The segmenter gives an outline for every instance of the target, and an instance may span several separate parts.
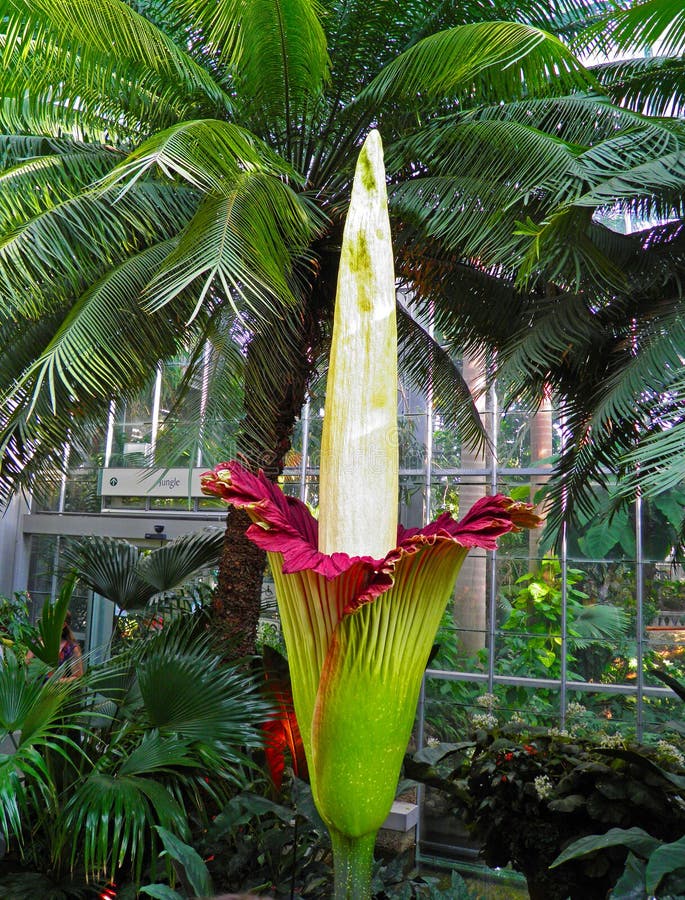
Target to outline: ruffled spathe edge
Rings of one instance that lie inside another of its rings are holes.
[[[397,546],[380,560],[369,557],[352,557],[344,553],[324,554],[318,550],[318,522],[300,499],[286,495],[260,471],[256,476],[235,460],[219,465],[201,475],[202,493],[218,497],[235,507],[245,509],[253,523],[248,529],[247,536],[263,550],[282,554],[284,574],[312,571],[330,580],[357,568],[359,591],[349,600],[344,612],[351,613],[362,605],[373,600],[392,586],[394,570],[404,556],[415,553],[423,547],[441,542],[450,542],[466,549],[477,547],[488,550],[495,549],[497,538],[509,532],[536,527],[541,523],[541,518],[534,513],[530,504],[519,502],[500,494],[482,497],[461,520],[457,521],[448,513],[444,513],[424,528],[406,529],[399,525]]]

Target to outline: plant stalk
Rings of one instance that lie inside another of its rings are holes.
[[[333,900],[371,900],[371,879],[373,866],[376,832],[357,837],[350,837],[329,828],[333,849],[334,871],[334,887]]]

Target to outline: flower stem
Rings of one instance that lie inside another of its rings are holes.
[[[371,877],[373,868],[374,850],[376,836],[375,832],[358,837],[350,837],[330,828],[333,851],[334,867],[334,889],[333,900],[371,900]]]

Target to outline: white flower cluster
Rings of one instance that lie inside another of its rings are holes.
[[[476,704],[491,711],[499,704],[499,699],[493,694],[487,692],[476,698]]]
[[[552,794],[554,790],[554,786],[552,781],[548,775],[543,774],[535,777],[533,784],[539,799],[544,800]]]
[[[665,740],[659,740],[656,746],[657,757],[663,762],[672,764],[681,767],[685,767],[685,756],[676,746]]]
[[[625,748],[625,739],[619,732],[612,734],[602,734],[599,739],[599,746],[606,749],[610,749]]]
[[[497,727],[498,722],[497,718],[491,713],[474,713],[471,717],[471,722],[473,726],[477,728],[490,729]]]
[[[562,729],[554,726],[547,729],[547,734],[551,737],[567,737],[570,735],[566,729]]]
[[[525,721],[524,717],[517,712],[516,712],[511,715],[509,722],[510,724],[519,725],[524,725]]]
[[[568,718],[571,718],[579,716],[587,712],[587,708],[582,704],[578,702],[569,702],[566,708],[566,714]]]

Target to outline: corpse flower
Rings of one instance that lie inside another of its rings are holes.
[[[201,477],[203,490],[247,511],[252,521],[247,536],[267,552],[274,579],[291,674],[295,710],[306,755],[315,803],[329,830],[334,852],[335,900],[369,899],[374,842],[394,800],[401,763],[410,737],[421,681],[433,642],[463,560],[472,547],[494,549],[498,535],[540,524],[529,506],[499,495],[482,498],[459,523],[446,513],[421,530],[398,527],[397,354],[394,278],[381,143],[377,132],[370,133],[358,161],[342,247],[321,455],[319,521],[301,501],[286,495],[263,475],[250,473],[238,462],[223,463]]]

